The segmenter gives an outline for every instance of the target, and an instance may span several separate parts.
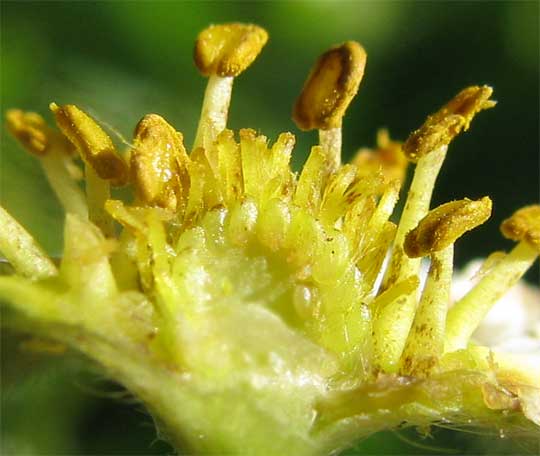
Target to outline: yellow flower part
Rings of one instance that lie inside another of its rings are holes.
[[[173,445],[196,453],[330,455],[373,433],[405,425],[425,427],[439,423],[477,423],[507,430],[528,428],[537,432],[540,424],[540,366],[472,343],[469,339],[493,304],[522,276],[538,255],[539,205],[520,210],[502,226],[504,235],[521,242],[449,310],[454,244],[461,235],[487,220],[491,212],[491,199],[454,201],[430,210],[432,189],[452,138],[468,128],[475,114],[494,105],[489,86],[475,86],[464,89],[428,119],[403,145],[381,130],[375,149],[359,151],[351,163],[341,165],[341,120],[362,79],[367,55],[358,43],[348,42],[328,50],[317,62],[295,107],[293,116],[302,128],[319,128],[320,142],[314,145],[300,173],[289,167],[296,138],[285,132],[273,141],[249,128],[234,132],[226,128],[233,78],[252,64],[268,39],[265,30],[251,24],[213,25],[200,34],[195,49],[196,65],[209,78],[194,146],[186,148],[183,135],[158,114],[148,114],[138,123],[131,147],[123,154],[97,122],[75,105],[51,105],[60,133],[36,114],[13,110],[7,114],[8,129],[40,162],[66,213],[63,254],[59,266],[50,260],[27,231],[5,211],[0,209],[0,249],[15,271],[0,277],[0,298],[8,310],[4,324],[75,348],[102,366],[105,372],[126,387],[145,404]],[[395,210],[409,161],[416,164],[402,213],[397,218]],[[126,185],[133,196],[125,200],[111,198],[110,185]],[[420,277],[420,257],[428,257],[431,266],[424,285]],[[84,191],[76,179],[84,174]]]

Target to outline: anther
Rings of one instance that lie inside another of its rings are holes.
[[[262,28],[253,24],[229,23],[230,24],[211,25],[200,33],[195,44],[194,57],[195,63],[200,72],[205,76],[236,77],[252,64],[268,40],[268,33]]]
[[[37,156],[44,156],[50,145],[52,132],[46,124],[45,120],[38,114],[33,112],[26,112],[17,109],[7,110],[6,117],[6,125],[8,130],[20,143],[28,152]]]
[[[350,103],[357,92],[364,73],[367,55],[365,51],[357,42],[349,41],[329,50],[320,56],[307,78],[301,93],[295,104],[293,111],[293,118],[298,127],[303,130],[319,129],[320,145],[326,150],[333,169],[337,169],[341,161],[341,133],[342,119]]]
[[[115,147],[110,138],[94,120],[75,105],[69,105],[59,106],[55,103],[51,103],[50,108],[54,115],[58,126],[62,132],[78,150],[83,160],[92,167],[100,178],[107,180],[116,185],[122,185],[126,183],[128,175],[127,170],[127,166],[117,152]]]
[[[437,112],[427,118],[426,122],[409,136],[403,147],[406,155],[411,161],[415,162],[420,158],[441,147],[449,144],[460,132],[468,129],[471,121],[478,112],[495,106],[496,102],[489,99],[494,89],[488,86],[471,86],[460,92]]]
[[[523,208],[517,211],[509,218],[504,221],[501,226],[501,233],[507,238],[516,241],[524,242],[530,245],[532,249],[536,249],[540,251],[540,205],[532,205]]]
[[[135,136],[130,161],[131,161],[130,172],[138,197],[146,205],[156,205],[174,211],[187,196],[189,185],[189,178],[188,169],[189,159],[184,148],[182,135],[178,132],[160,116],[156,114],[148,114],[138,124],[135,131]]]
[[[446,352],[457,350],[466,346],[471,336],[493,305],[521,278],[534,262],[540,253],[540,205],[531,205],[517,211],[501,225],[501,230],[504,236],[518,242],[517,246],[505,256],[483,276],[476,286],[471,289],[466,295],[451,308],[448,315],[445,348]]]
[[[416,258],[432,254],[442,250],[452,244],[467,231],[471,230],[486,221],[491,216],[492,203],[489,197],[485,197],[477,201],[467,199],[450,202],[439,206],[428,213],[419,223],[417,227],[407,234],[404,245],[405,253],[412,258]]]
[[[233,79],[247,69],[254,61],[268,40],[268,34],[264,29],[252,24],[230,23],[229,24],[213,25],[202,31],[197,38],[194,51],[194,60],[197,67],[203,75],[209,77],[208,84],[205,92],[201,115],[193,149],[200,147],[209,148],[219,133],[225,129],[232,90]]]
[[[402,143],[391,139],[387,129],[380,129],[377,133],[377,144],[375,149],[365,148],[359,149],[351,162],[361,169],[379,168],[382,172],[387,184],[395,185],[396,181],[402,184],[406,176],[406,172],[409,162],[403,151]]]

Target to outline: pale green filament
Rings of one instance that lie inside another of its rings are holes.
[[[420,158],[417,164],[414,175],[403,212],[400,219],[393,246],[393,250],[391,262],[386,274],[384,282],[383,289],[389,288],[392,284],[402,280],[407,277],[418,273],[421,259],[417,258],[409,258],[405,253],[403,249],[405,237],[410,231],[416,227],[418,223],[428,212],[432,194],[436,179],[446,155],[447,150],[447,146],[445,145]]]
[[[91,165],[87,164],[85,166],[86,188],[86,192],[88,204],[89,219],[99,227],[105,236],[110,237],[114,236],[114,227],[112,219],[105,209],[105,202],[111,197],[110,192],[110,186],[109,182],[99,177]]]
[[[199,147],[203,147],[207,150],[216,139],[218,134],[225,129],[227,121],[229,107],[231,98],[233,82],[234,78],[230,76],[222,77],[215,75],[211,75],[208,80],[195,141],[194,143],[193,150]]]
[[[66,213],[73,213],[88,219],[88,207],[83,193],[73,178],[70,176],[65,164],[66,157],[64,152],[55,150],[52,147],[40,160],[44,171],[49,183],[63,207]]]
[[[453,253],[453,244],[448,247],[432,255],[429,273],[406,345],[402,357],[402,370],[405,375],[427,376],[443,353],[445,326],[452,279]]]
[[[319,145],[322,147],[327,158],[327,162],[330,170],[334,172],[340,168],[341,164],[342,134],[342,129],[340,125],[339,127],[326,130],[319,130]]]
[[[538,256],[538,251],[526,242],[521,242],[486,274],[474,288],[452,307],[448,314],[445,345],[445,352],[455,351],[466,347],[471,336],[493,305],[517,282],[530,267]]]

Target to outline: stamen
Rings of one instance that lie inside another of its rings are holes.
[[[365,51],[357,42],[348,41],[325,52],[318,60],[308,76],[301,93],[295,104],[293,111],[293,118],[298,127],[303,130],[319,129],[320,144],[328,157],[327,161],[333,172],[341,165],[341,147],[342,137],[341,133],[342,119],[350,103],[357,92],[364,73],[367,55]]]
[[[85,163],[86,187],[90,219],[100,227],[106,236],[114,235],[112,220],[104,209],[104,202],[110,198],[109,181],[115,185],[122,185],[127,182],[128,172],[126,164],[118,154],[110,138],[93,119],[74,105],[67,105],[61,106],[51,103],[50,108],[55,116],[58,127],[77,149]]]
[[[437,112],[428,118],[421,128],[412,133],[403,146],[403,151],[409,160],[417,163],[412,183],[408,193],[407,200],[398,227],[394,243],[390,265],[385,275],[383,290],[406,277],[417,274],[420,266],[420,260],[416,258],[408,258],[403,249],[403,244],[406,236],[428,212],[430,202],[435,182],[446,155],[448,144],[459,133],[467,129],[474,115],[484,109],[492,107],[495,103],[488,99],[492,92],[491,88],[486,86],[480,87],[474,86],[463,90]]]
[[[540,253],[540,205],[534,205],[520,209],[501,225],[501,230],[504,236],[519,242],[517,246],[486,273],[474,288],[452,307],[448,314],[445,347],[445,352],[450,352],[466,347],[470,337],[493,305],[518,281],[534,262]]]
[[[74,169],[78,170],[71,160],[70,156],[73,151],[73,147],[66,138],[59,133],[49,128],[45,121],[39,114],[31,112],[24,112],[20,110],[9,110],[6,114],[7,128],[25,149],[39,159],[47,179],[66,213],[74,213],[84,218],[88,218],[88,208],[83,194],[72,175]]]
[[[475,202],[467,199],[444,204],[431,211],[422,219],[417,227],[407,235],[404,246],[406,254],[413,257],[431,255],[431,263],[425,287],[401,358],[402,372],[406,375],[425,376],[429,374],[443,353],[445,325],[451,287],[453,259],[453,243],[466,232],[485,222],[491,214],[491,200],[486,197]]]
[[[199,147],[208,148],[215,140],[218,134],[225,129],[226,125],[234,78],[240,74],[252,64],[268,40],[268,33],[260,27],[251,24],[231,23],[230,24],[214,25],[207,28],[200,33],[195,44],[194,57],[196,66],[203,75],[209,77],[208,84],[205,92],[202,110],[193,150]]]
[[[178,132],[161,117],[155,114],[148,114],[136,126],[134,144],[130,160],[131,164],[130,171],[138,198],[146,205],[156,205],[174,211],[185,206],[189,189],[189,175],[188,171],[189,159],[184,148],[182,135]]]
[[[31,235],[13,218],[0,205],[0,225],[2,228],[0,231],[0,251],[19,274],[33,280],[38,280],[47,278],[57,274],[57,270],[53,263]]]

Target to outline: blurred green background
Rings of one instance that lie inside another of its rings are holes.
[[[184,133],[188,145],[193,140],[205,84],[192,63],[192,46],[197,33],[208,24],[229,21],[254,22],[267,28],[271,39],[256,63],[236,80],[229,124],[232,128],[252,127],[273,139],[283,130],[297,134],[295,165],[299,168],[317,135],[298,132],[290,117],[291,107],[315,58],[329,46],[352,38],[362,43],[368,52],[367,73],[344,123],[344,148],[348,157],[359,147],[373,145],[377,128],[388,127],[392,136],[402,140],[429,115],[464,86],[475,84],[493,85],[498,106],[476,118],[469,132],[459,137],[452,145],[434,196],[434,205],[456,198],[491,196],[495,204],[492,220],[460,241],[455,251],[458,264],[510,246],[498,233],[498,224],[516,208],[539,200],[539,2],[408,2],[404,1],[316,2],[144,2],[140,1],[64,2],[15,2],[1,1],[1,111],[14,107],[36,111],[51,119],[47,106],[52,101],[77,104],[130,140],[135,123],[146,113],[158,112]],[[2,397],[1,452],[6,455],[109,454],[170,454],[170,448],[156,437],[151,420],[118,386],[110,384],[77,356],[52,357],[19,349],[23,338],[4,331],[2,338]],[[61,252],[62,213],[44,179],[37,161],[21,151],[3,128],[1,147],[0,202],[32,232],[53,256]],[[514,454],[532,450],[517,439],[501,439],[480,429],[471,434],[439,429],[422,441],[412,432],[380,434],[360,443],[351,454],[430,454],[451,451],[470,454]],[[538,270],[530,272],[528,279],[538,283]]]

